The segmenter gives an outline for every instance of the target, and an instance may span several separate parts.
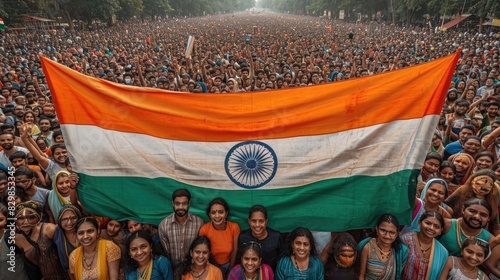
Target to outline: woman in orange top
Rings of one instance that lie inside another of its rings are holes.
[[[227,202],[221,198],[215,198],[210,203],[206,211],[211,220],[212,221],[203,225],[200,229],[199,236],[205,236],[209,238],[212,246],[212,255],[222,271],[223,275],[227,273],[229,268],[232,268],[235,264],[238,245],[238,238],[240,233],[240,229],[238,224],[227,220],[230,211]]]

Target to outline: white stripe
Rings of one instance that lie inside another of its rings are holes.
[[[357,175],[382,176],[406,169],[420,168],[426,155],[430,137],[438,120],[438,116],[430,115],[422,119],[402,120],[374,126],[325,135],[297,137],[262,141],[271,147],[277,155],[278,165],[274,178],[265,185],[265,189],[300,186],[331,178],[339,178]],[[106,130],[95,126],[66,124],[62,126],[74,170],[93,176],[135,176],[151,178],[166,177],[191,185],[222,189],[243,189],[228,179],[224,165],[226,155],[231,148],[241,142],[196,142],[167,140],[146,135]]]

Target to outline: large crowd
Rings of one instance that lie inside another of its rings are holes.
[[[117,23],[114,27],[92,31],[0,32],[0,123],[0,197],[0,279],[11,279],[319,279],[498,279],[500,274],[500,221],[499,216],[500,156],[500,37],[497,29],[480,32],[455,28],[444,32],[422,27],[398,27],[376,22],[347,22],[309,17],[266,13],[247,12],[234,14],[182,19],[170,18],[146,22]],[[132,86],[149,87],[182,93],[210,94],[227,93],[244,94],[249,91],[270,90],[336,82],[408,67],[458,52],[461,53],[429,150],[420,173],[411,225],[400,225],[396,217],[390,214],[381,215],[375,229],[328,234],[327,242],[319,242],[318,233],[300,227],[286,234],[267,227],[268,221],[266,206],[254,205],[249,210],[248,229],[240,232],[240,225],[230,221],[230,202],[218,197],[205,207],[209,223],[189,212],[192,193],[180,188],[172,194],[172,213],[158,225],[143,224],[135,221],[119,221],[88,213],[78,199],[78,176],[72,171],[59,123],[39,58],[42,55],[86,75]]]

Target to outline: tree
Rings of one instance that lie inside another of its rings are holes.
[[[168,0],[143,0],[143,14],[149,16],[153,19],[158,16],[162,16],[171,11],[172,11],[172,9],[170,5]],[[178,1],[181,2],[183,1]]]

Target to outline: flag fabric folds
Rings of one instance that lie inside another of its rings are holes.
[[[372,227],[381,213],[393,213],[404,223],[409,223],[413,207],[417,175],[427,152],[459,54],[459,53],[421,65],[354,80],[294,88],[246,93],[210,94],[192,94],[128,86],[86,76],[42,57],[43,69],[49,83],[73,169],[80,177],[78,191],[80,200],[89,212],[121,220],[131,219],[142,222],[156,224],[172,211],[171,194],[176,188],[187,188],[192,194],[191,211],[207,219],[205,209],[211,199],[221,196],[227,200],[231,209],[230,219],[245,227],[249,207],[260,203],[268,208],[269,225],[281,231],[288,231],[298,226],[323,231],[334,231]]]

